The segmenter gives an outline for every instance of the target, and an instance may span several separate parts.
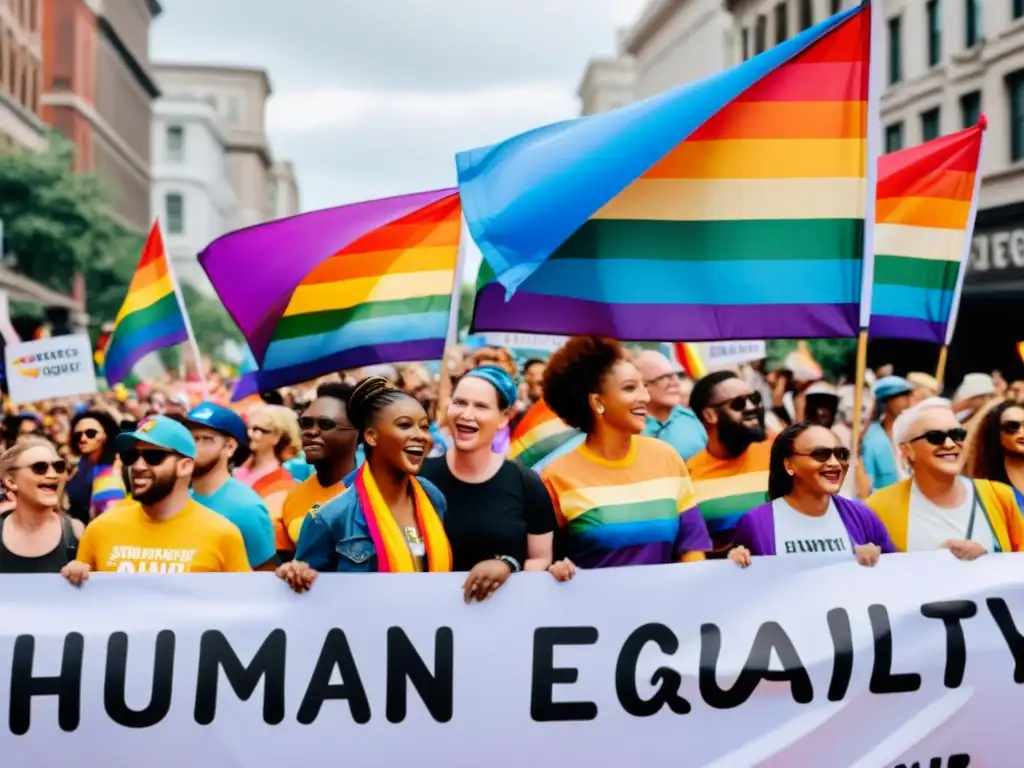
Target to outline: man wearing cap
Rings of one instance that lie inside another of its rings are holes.
[[[247,428],[241,417],[230,409],[206,401],[190,411],[185,421],[196,444],[196,457],[192,480],[192,494],[194,499],[204,506],[222,515],[237,527],[242,535],[250,565],[255,570],[274,570],[278,564],[273,527],[269,511],[261,497],[247,485],[231,476],[232,462],[243,462],[248,454]]]
[[[130,472],[132,501],[126,501],[97,518],[87,527],[79,543],[76,563],[68,564],[62,572],[72,583],[79,584],[91,571],[146,573],[247,572],[251,570],[239,529],[218,514],[194,501],[189,491],[196,454],[196,445],[188,429],[179,422],[164,416],[157,416],[143,421],[135,431],[118,434],[116,444],[121,460]]]
[[[877,379],[873,389],[873,393],[878,415],[877,421],[871,422],[864,434],[861,452],[864,471],[871,485],[871,491],[874,492],[894,484],[906,476],[900,456],[892,438],[892,429],[896,418],[910,406],[914,386],[902,377],[892,375]]]

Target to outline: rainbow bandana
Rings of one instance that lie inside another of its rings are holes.
[[[384,500],[370,471],[368,463],[364,462],[357,473],[354,484],[378,557],[378,572],[410,573],[418,570],[405,538]],[[452,555],[442,522],[426,493],[417,479],[411,478],[416,518],[419,530],[424,542],[429,572],[450,572],[452,568]]]

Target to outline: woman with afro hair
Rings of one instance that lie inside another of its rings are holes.
[[[542,385],[548,405],[562,420],[586,434],[585,441],[574,450],[552,461],[540,474],[551,497],[563,535],[566,559],[553,565],[551,570],[573,567],[592,568],[699,561],[711,547],[709,534],[696,503],[689,475],[681,456],[666,442],[640,436],[645,427],[649,397],[640,374],[621,345],[613,339],[591,336],[573,337],[549,360]]]

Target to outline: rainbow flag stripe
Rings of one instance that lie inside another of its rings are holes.
[[[858,334],[867,186],[867,115],[870,8],[853,11],[800,52],[743,91],[594,214],[523,281],[509,301],[488,262],[480,268],[473,331],[512,331],[559,334],[598,333],[625,340],[706,341],[733,339],[849,337]]]
[[[679,342],[675,344],[674,352],[681,366],[688,377],[694,380],[700,379],[707,374],[707,367],[696,345],[689,343]]]
[[[104,375],[110,385],[123,381],[137,362],[151,352],[186,342],[189,336],[187,321],[176,291],[174,279],[157,221],[153,226],[146,241],[140,260],[117,318],[103,357]]]
[[[534,404],[526,413],[513,433],[509,451],[509,457],[538,472],[555,459],[573,450],[583,442],[585,435],[563,423],[543,400]]]
[[[979,168],[985,119],[977,126],[903,150],[879,157],[875,238],[875,264],[870,333],[873,337],[925,341],[941,345],[950,342],[959,292],[967,264],[980,183]]]

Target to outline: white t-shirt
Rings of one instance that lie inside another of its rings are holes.
[[[944,508],[937,506],[922,494],[915,483],[912,483],[908,522],[907,551],[932,551],[940,548],[943,543],[951,539],[969,540],[979,543],[988,552],[993,552],[995,544],[991,528],[985,513],[979,502],[974,512],[973,529],[969,532],[971,512],[974,505],[974,489],[970,480],[959,476],[958,481],[964,489],[964,499],[956,508]]]
[[[773,510],[776,550],[776,555],[827,554],[842,557],[850,557],[853,553],[853,546],[848,533],[836,507],[834,500],[830,499],[826,513],[820,517],[813,517],[797,511],[782,498],[777,498],[772,502]]]

